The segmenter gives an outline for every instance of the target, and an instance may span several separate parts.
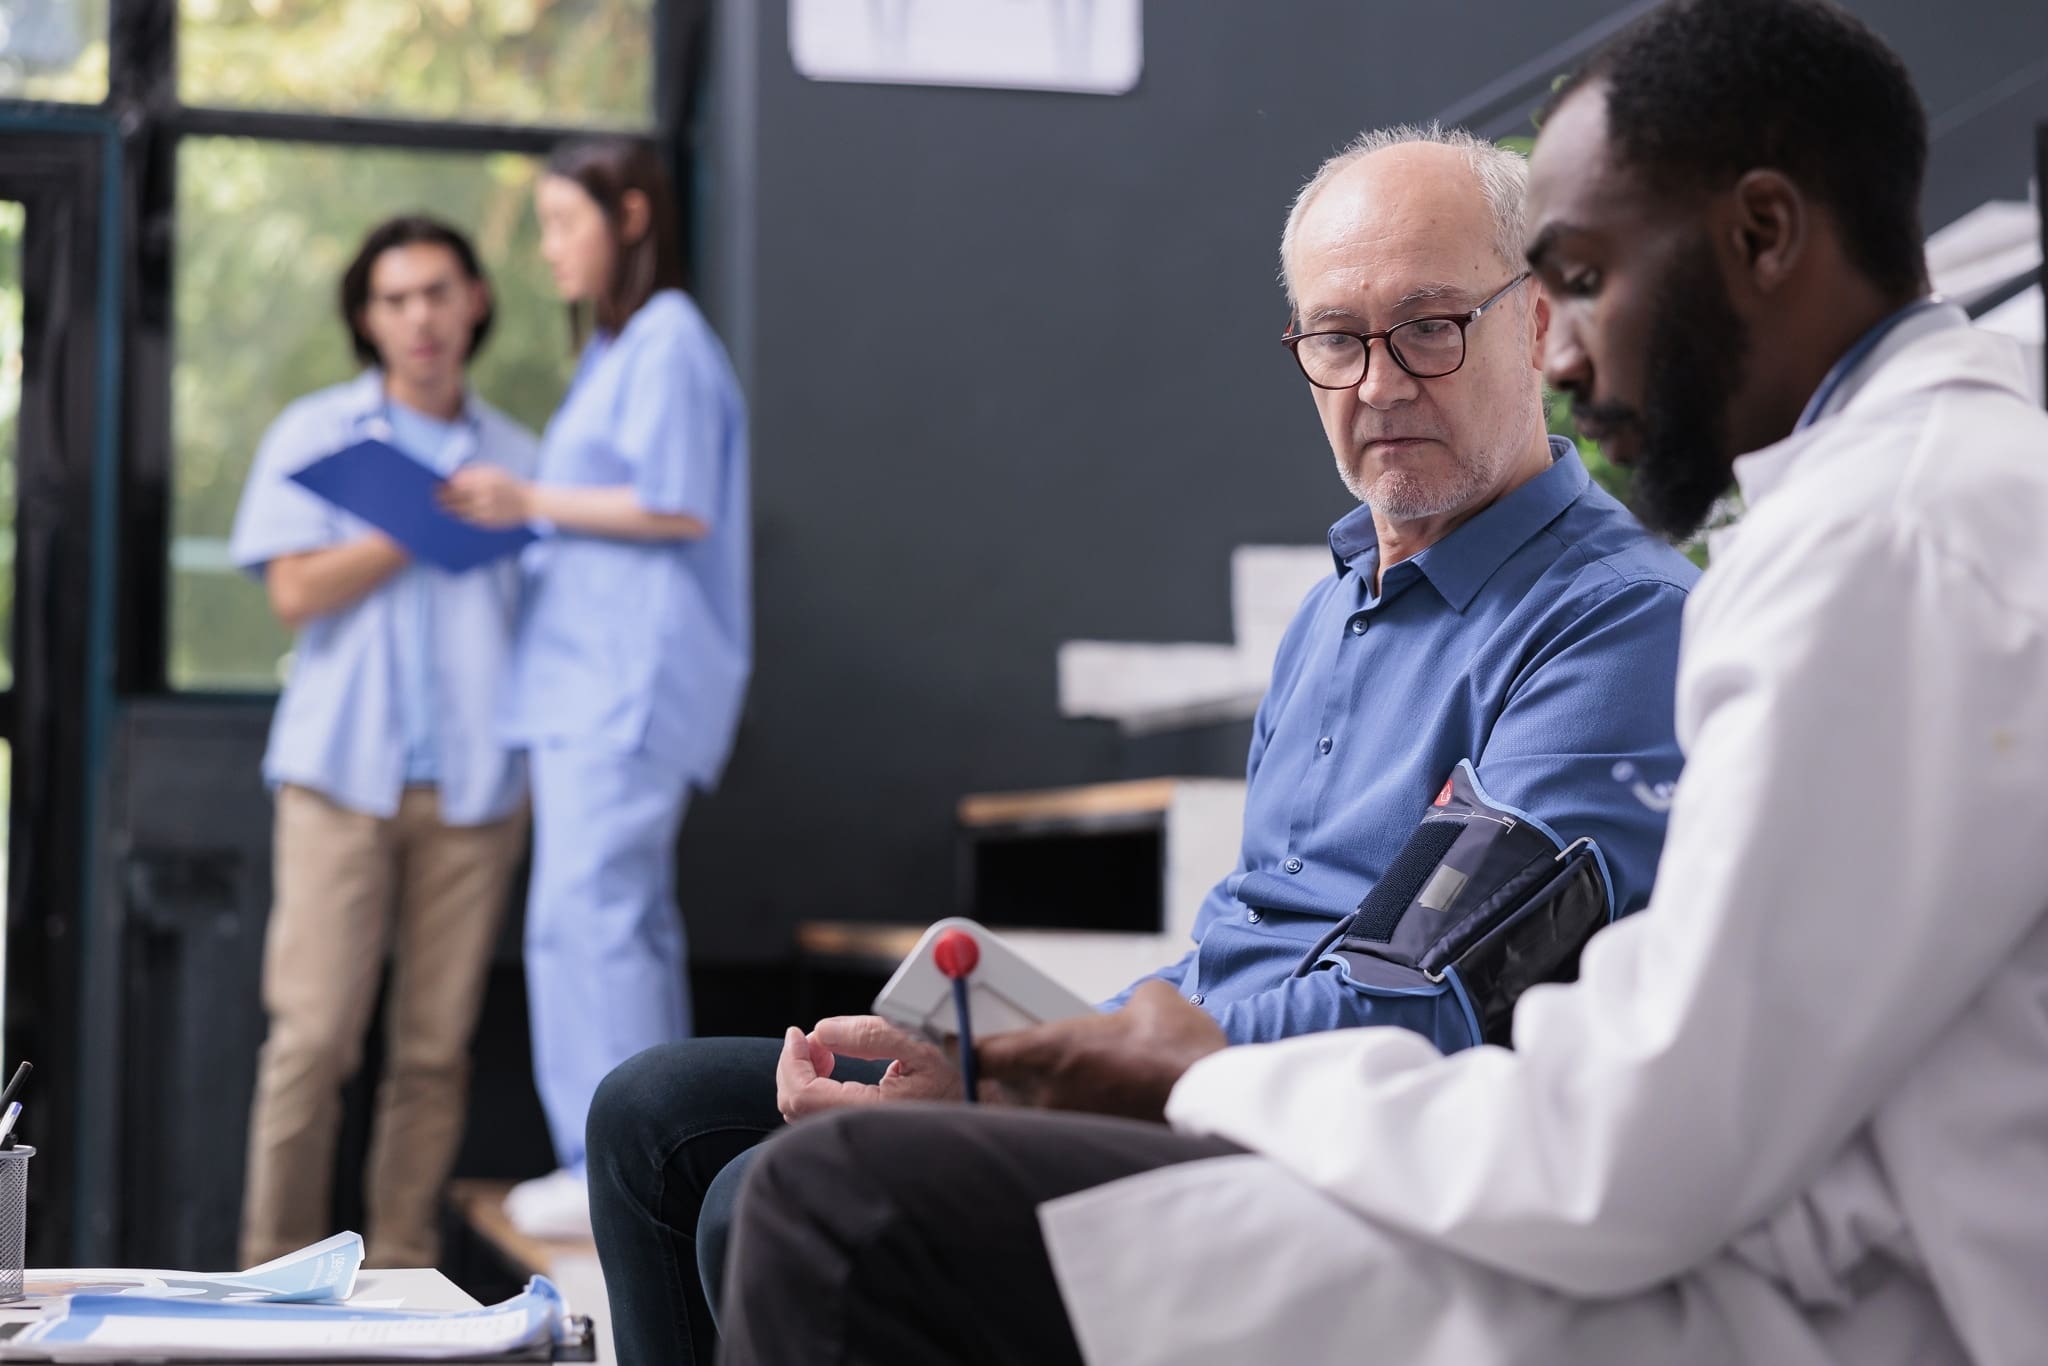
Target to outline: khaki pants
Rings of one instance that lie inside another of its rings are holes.
[[[285,785],[276,798],[274,902],[267,933],[261,992],[270,1027],[260,1055],[251,1123],[241,1234],[241,1264],[253,1265],[327,1236],[342,1087],[357,1071],[387,952],[392,964],[387,1000],[384,1073],[378,1086],[365,1182],[369,1265],[433,1266],[438,1258],[438,1200],[461,1137],[466,1109],[469,1051],[491,955],[526,830],[525,811],[486,826],[443,825],[435,788],[409,788],[392,820],[345,810],[309,789]]]

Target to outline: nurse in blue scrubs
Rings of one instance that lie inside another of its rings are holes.
[[[541,535],[528,552],[525,605],[513,653],[508,737],[529,750],[535,836],[525,943],[535,1074],[559,1170],[516,1187],[506,1207],[515,1224],[538,1237],[588,1233],[583,1141],[586,1112],[600,1080],[628,1057],[691,1032],[683,926],[674,899],[674,847],[690,794],[713,787],[729,753],[751,664],[749,509],[745,411],[726,353],[684,290],[673,200],[654,150],[634,140],[602,140],[568,146],[554,157],[536,192],[543,254],[584,346],[575,378],[545,434],[536,477],[529,481],[487,466],[459,471],[444,494],[450,509],[483,525],[531,525]]]

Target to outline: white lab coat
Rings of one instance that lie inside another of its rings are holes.
[[[1513,1051],[1487,1046],[1444,1058],[1415,1034],[1366,1028],[1226,1051],[1198,1063],[1175,1089],[1167,1115],[1176,1129],[1227,1136],[1259,1154],[1168,1168],[1049,1204],[1040,1213],[1063,1293],[1090,1363],[1670,1363],[2040,1363],[2048,1357],[2048,419],[2027,401],[2016,348],[1945,311],[1886,339],[1818,423],[1736,465],[1750,509],[1689,602],[1678,690],[1678,731],[1688,755],[1650,908],[1595,938],[1576,985],[1536,988],[1519,1005]]]

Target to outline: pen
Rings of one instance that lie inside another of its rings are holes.
[[[4,1106],[15,1099],[17,1093],[33,1070],[32,1064],[23,1060],[3,1090],[0,1090],[0,1106]]]
[[[972,937],[958,930],[949,930],[934,944],[933,961],[940,973],[949,979],[956,1013],[956,1026],[964,1099],[971,1104],[978,1101],[977,1073],[969,998],[969,977],[978,963],[979,947]]]
[[[957,1029],[964,1100],[969,1104],[977,1103],[977,1073],[968,994],[968,982],[963,978],[954,978],[951,983],[957,1018]]]
[[[22,1102],[16,1101],[8,1105],[4,1118],[0,1118],[0,1149],[11,1149],[14,1145],[12,1132],[22,1111]]]

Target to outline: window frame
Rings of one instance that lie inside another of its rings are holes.
[[[0,98],[0,112],[51,111],[85,114],[120,140],[124,210],[117,228],[124,265],[122,356],[113,657],[116,696],[127,698],[173,694],[201,699],[222,694],[173,688],[169,680],[172,506],[176,459],[171,432],[171,378],[175,356],[173,270],[177,242],[176,171],[179,144],[188,137],[219,137],[385,150],[544,155],[562,140],[611,132],[652,138],[685,194],[695,178],[693,125],[703,105],[703,77],[711,0],[654,0],[650,117],[643,127],[452,120],[185,105],[178,97],[179,0],[110,0],[108,18],[108,92],[98,107]],[[686,259],[695,257],[693,214],[682,215]]]

